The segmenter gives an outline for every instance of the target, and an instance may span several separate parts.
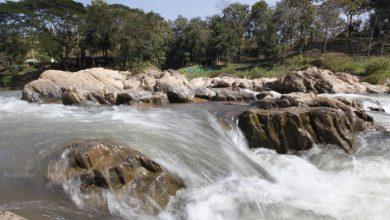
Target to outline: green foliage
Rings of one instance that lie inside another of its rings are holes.
[[[356,67],[355,63],[352,58],[347,55],[343,54],[340,54],[330,53],[328,54],[324,54],[316,58],[315,57],[311,63],[311,64],[320,68],[327,69],[334,71],[343,72],[355,72],[356,74]]]
[[[119,4],[109,4],[104,0],[93,0],[88,7],[73,0],[19,0],[0,3],[0,68],[17,67],[27,58],[35,57],[47,62],[53,57],[66,70],[70,64],[74,69],[87,68],[93,66],[106,66],[123,70],[140,70],[146,62],[161,69],[176,68],[198,63],[207,64],[217,63],[224,65],[228,63],[240,63],[243,67],[230,64],[217,70],[212,70],[209,74],[215,74],[221,71],[237,74],[243,77],[253,77],[278,74],[282,71],[302,68],[312,65],[337,71],[346,71],[364,75],[386,75],[387,64],[369,59],[355,58],[334,53],[330,54],[306,56],[304,51],[314,48],[325,53],[328,49],[337,48],[326,45],[333,39],[349,37],[351,26],[355,24],[352,20],[359,14],[367,13],[365,28],[359,29],[360,25],[355,25],[355,33],[359,33],[357,54],[368,54],[363,38],[367,37],[367,27],[371,28],[371,36],[377,41],[372,43],[373,53],[385,53],[390,39],[389,2],[378,0],[279,0],[274,7],[269,7],[266,0],[260,0],[252,6],[238,3],[227,5],[219,14],[206,19],[198,18],[188,19],[180,16],[174,21],[167,21],[154,12],[148,13]],[[291,57],[292,53],[301,55]]]
[[[390,69],[390,61],[386,58],[379,57],[375,58],[372,58],[368,61],[371,61],[367,63],[365,67],[365,72],[367,75],[376,74],[380,74],[384,73]]]
[[[141,62],[139,63],[134,64],[130,70],[130,72],[134,74],[138,74],[149,70],[158,70],[160,69],[148,62]]]

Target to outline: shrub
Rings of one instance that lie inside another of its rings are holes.
[[[390,69],[390,63],[387,59],[379,57],[375,58],[371,58],[368,62],[365,67],[365,72],[367,75],[378,74],[382,74],[386,72],[386,71]]]

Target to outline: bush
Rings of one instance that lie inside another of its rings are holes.
[[[378,74],[382,74],[386,72],[386,71],[390,69],[390,63],[387,59],[379,57],[375,58],[371,58],[365,67],[365,72],[367,75]]]
[[[286,59],[285,64],[285,65],[290,66],[305,67],[309,66],[313,62],[313,58],[309,57],[307,57],[299,55],[300,56],[297,56]]]

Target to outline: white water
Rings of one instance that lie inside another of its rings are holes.
[[[214,103],[208,104],[173,105],[165,108],[137,109],[126,107],[65,107],[61,105],[45,105],[29,104],[18,99],[19,93],[0,93],[0,209],[13,211],[31,219],[165,219],[169,220],[184,219],[194,220],[213,219],[390,219],[390,138],[373,131],[357,136],[358,148],[355,154],[348,155],[337,149],[328,146],[317,146],[308,152],[297,155],[279,155],[272,151],[261,149],[254,151],[248,149],[244,139],[231,118],[223,116],[246,107]],[[111,138],[128,145],[148,155],[185,180],[187,187],[172,198],[170,204],[156,217],[148,216],[110,194],[105,195],[109,202],[110,214],[85,208],[78,193],[60,193],[48,187],[46,181],[47,158],[63,144],[74,138]],[[390,129],[390,96],[347,96],[360,99],[366,108],[378,103],[388,113],[371,113],[380,124]],[[230,122],[230,127],[223,126],[222,120]]]

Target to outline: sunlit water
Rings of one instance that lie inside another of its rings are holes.
[[[317,146],[308,152],[292,155],[279,155],[272,151],[264,149],[249,150],[242,135],[236,127],[234,113],[243,110],[246,106],[221,103],[174,105],[157,108],[105,107],[67,107],[60,105],[46,105],[30,104],[19,100],[20,92],[0,92],[0,210],[12,211],[30,219],[188,219],[198,220],[209,219],[343,219],[390,219],[390,137],[371,131],[357,136],[358,147],[354,154],[348,155],[337,149],[329,146]],[[107,195],[110,213],[83,207],[76,194],[67,194],[49,187],[46,179],[48,158],[65,143],[75,138],[109,138],[126,144],[144,153],[178,175],[184,180],[187,187],[172,198],[170,204],[157,216],[148,216],[118,200],[112,195]],[[380,124],[390,130],[390,96],[347,96],[361,101],[366,108],[379,104],[387,113],[371,113]]]

